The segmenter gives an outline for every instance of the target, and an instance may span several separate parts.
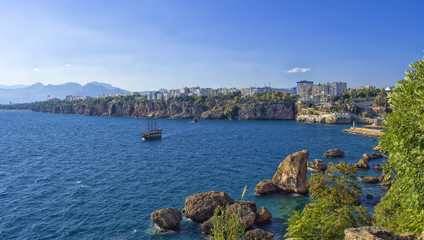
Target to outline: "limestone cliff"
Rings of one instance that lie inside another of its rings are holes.
[[[154,116],[156,112],[158,118],[182,118],[189,119],[195,117],[205,119],[256,120],[294,120],[296,116],[296,106],[282,103],[239,103],[235,104],[229,101],[213,102],[206,102],[200,105],[194,101],[175,100],[173,101],[155,101],[133,102],[120,103],[116,102],[102,103],[96,104],[83,102],[75,103],[61,101],[57,103],[43,103],[35,104],[32,110],[39,112],[46,112],[68,114],[78,114],[100,116],[117,116],[140,117],[149,117]]]

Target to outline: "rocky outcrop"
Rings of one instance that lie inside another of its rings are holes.
[[[421,235],[418,239],[419,240],[424,240],[424,230]]]
[[[414,239],[413,234],[409,233],[398,235],[395,234],[391,231],[381,227],[373,227],[365,226],[367,227],[354,228],[346,229],[345,232],[345,240],[407,240],[411,239],[412,240]]]
[[[374,151],[379,152],[383,151],[382,150],[380,146],[376,145],[375,145],[372,147]]]
[[[360,176],[361,179],[363,183],[378,183],[380,182],[380,178],[376,176]]]
[[[200,193],[189,196],[185,199],[185,206],[182,211],[185,215],[187,217],[197,223],[201,223],[207,220],[213,216],[215,208],[219,206],[224,206],[233,204],[235,201],[225,192],[210,191],[208,192]]]
[[[364,153],[362,157],[363,160],[369,161],[371,158],[369,154],[365,153]]]
[[[391,181],[386,178],[385,174],[382,174],[379,179],[380,183],[387,189],[389,189],[391,186]]]
[[[382,166],[380,164],[376,164],[374,167],[374,170],[378,171],[382,171]]]
[[[254,191],[258,194],[263,195],[275,192],[278,190],[276,186],[268,179],[262,181],[257,184]]]
[[[360,159],[358,163],[356,165],[357,168],[360,168],[369,169],[370,167],[367,160],[361,159]]]
[[[234,217],[238,216],[245,229],[250,228],[255,222],[256,214],[248,204],[241,204],[238,202],[234,203],[234,204],[227,206],[227,214],[233,217]]]
[[[256,211],[256,215],[255,224],[259,225],[270,221],[272,219],[272,215],[268,210],[266,207],[262,206]]]
[[[280,164],[276,172],[273,177],[272,182],[275,185],[280,189],[289,192],[304,194],[308,193],[307,170],[307,162],[309,154],[307,150],[305,150],[298,152],[294,153],[286,157]]]
[[[212,230],[214,226],[213,221],[213,217],[212,217],[206,221],[202,224],[200,229],[202,233],[209,235],[213,234],[212,233]]]
[[[315,159],[315,161],[313,162],[308,162],[307,165],[309,167],[316,170],[321,171],[325,171],[327,169],[327,165],[319,159]]]
[[[333,149],[331,149],[324,153],[325,158],[326,157],[333,158],[340,158],[344,156],[344,152],[341,150],[337,148]]]
[[[369,155],[370,159],[376,159],[384,157],[383,156],[383,154],[378,153],[378,154],[374,152],[373,153]]]
[[[192,100],[175,100],[163,101],[128,102],[124,103],[111,101],[106,103],[96,103],[85,101],[78,103],[73,103],[61,101],[57,103],[42,104],[44,103],[35,104],[32,110],[38,112],[45,112],[69,114],[76,114],[100,116],[117,116],[140,117],[151,117],[157,115],[158,118],[179,118],[190,119],[194,118],[213,119],[259,120],[291,120],[295,119],[296,113],[296,108],[294,104],[290,105],[282,103],[262,103],[258,104],[249,102],[241,103],[235,106],[233,102],[221,100],[207,102],[200,104]]]
[[[151,221],[159,225],[161,228],[166,229],[171,229],[173,230],[178,229],[180,221],[182,220],[182,215],[180,211],[178,209],[174,208],[165,208],[151,213]]]
[[[252,230],[245,233],[244,239],[247,240],[272,240],[274,236],[274,234],[267,232],[261,229],[254,229],[256,230]]]

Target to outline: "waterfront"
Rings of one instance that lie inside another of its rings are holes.
[[[310,154],[309,160],[320,158],[327,164],[330,160],[322,156],[326,150],[337,147],[346,152],[342,160],[348,163],[356,163],[364,153],[372,153],[372,145],[377,145],[377,139],[341,133],[349,125],[338,125],[303,123],[292,121],[241,121],[201,120],[197,123],[187,120],[159,119],[157,124],[164,130],[163,139],[155,141],[141,141],[141,134],[146,126],[146,119],[115,117],[101,117],[39,113],[24,111],[0,111],[0,201],[3,205],[0,211],[0,239],[61,239],[202,239],[198,232],[199,225],[183,220],[180,232],[167,235],[158,234],[150,221],[150,212],[167,207],[183,208],[185,197],[191,194],[213,190],[228,192],[234,199],[239,199],[243,188],[247,185],[245,199],[257,202],[258,206],[266,206],[273,215],[273,224],[263,228],[281,237],[285,233],[283,224],[291,211],[301,209],[307,201],[307,197],[294,197],[282,194],[262,197],[255,197],[252,190],[259,181],[272,177],[279,163],[289,154],[306,148]],[[364,195],[368,193],[378,196],[384,196],[384,190],[378,185],[364,185]],[[380,175],[375,170],[360,170],[360,175]],[[372,160],[370,164],[382,163],[382,159]],[[371,207],[363,197],[365,206]]]

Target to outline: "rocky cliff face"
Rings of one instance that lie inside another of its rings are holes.
[[[32,111],[58,113],[67,114],[77,114],[101,116],[118,116],[141,117],[153,117],[157,112],[157,117],[162,118],[184,118],[188,119],[196,117],[206,119],[224,119],[247,120],[293,120],[296,116],[296,109],[294,105],[288,106],[282,103],[263,103],[257,104],[245,103],[236,105],[229,102],[207,102],[201,105],[193,101],[184,101],[163,101],[151,102],[151,101],[132,103],[121,103],[89,104],[83,102],[75,104],[61,102],[60,104],[38,104],[33,107]]]

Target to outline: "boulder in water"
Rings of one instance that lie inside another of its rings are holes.
[[[357,164],[357,168],[360,168],[369,169],[370,167],[367,160],[362,159],[361,158]]]
[[[178,229],[180,221],[182,220],[182,215],[180,211],[178,209],[174,208],[166,208],[164,209],[158,210],[152,213],[151,214],[151,221],[159,225],[161,228],[169,230],[170,229],[174,230]]]
[[[315,159],[315,161],[313,162],[309,162],[308,161],[307,166],[313,169],[321,171],[325,171],[327,169],[327,165],[319,159]]]
[[[371,227],[367,226],[365,227],[355,228],[345,229],[345,240],[398,240],[398,236],[393,233],[393,232],[381,227]]]
[[[280,164],[276,172],[273,177],[272,181],[274,185],[283,190],[288,192],[292,192],[301,194],[305,194],[308,192],[307,171],[307,162],[309,154],[307,150],[305,150],[298,152],[294,153],[286,157]]]
[[[219,206],[223,206],[233,204],[235,201],[225,192],[210,191],[196,194],[189,196],[185,199],[185,206],[182,211],[185,215],[187,217],[197,223],[201,223],[207,220],[213,216],[215,208]]]
[[[331,149],[324,153],[325,158],[326,157],[333,158],[340,158],[344,156],[344,151],[341,150],[337,148],[333,149]]]
[[[360,177],[363,183],[379,183],[380,181],[379,177],[375,176],[362,176],[364,177]]]
[[[276,192],[278,190],[276,186],[268,179],[262,181],[257,184],[254,191],[258,194],[263,195],[270,193]]]
[[[268,210],[266,207],[262,206],[257,210],[256,215],[255,224],[262,224],[268,222],[272,219],[272,215]]]

